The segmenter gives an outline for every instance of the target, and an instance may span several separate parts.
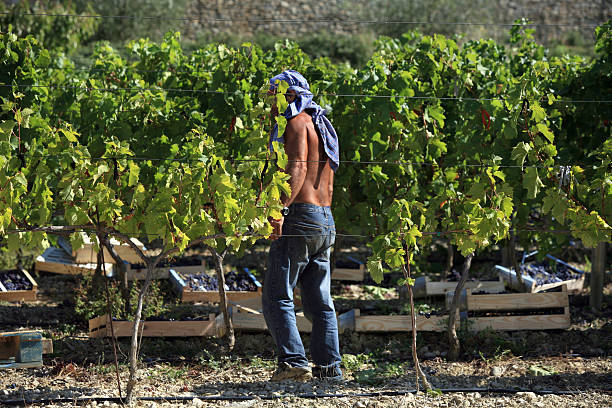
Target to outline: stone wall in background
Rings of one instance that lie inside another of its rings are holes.
[[[546,24],[558,25],[560,26],[541,26],[537,27],[536,35],[539,40],[546,41],[562,38],[567,32],[578,31],[588,36],[592,35],[594,29],[584,27],[580,28],[575,25],[598,25],[612,18],[612,1],[606,0],[585,1],[581,0],[497,0],[504,15],[508,16],[508,20],[512,21],[516,18],[526,17],[535,22]]]
[[[372,3],[368,0],[327,0],[323,2],[308,0],[294,0],[290,1],[278,0],[192,0],[189,10],[189,16],[199,20],[190,22],[187,31],[188,36],[203,30],[216,34],[222,33],[248,36],[260,32],[287,37],[294,37],[306,33],[321,30],[325,30],[335,33],[354,33],[376,28],[375,24],[358,24],[349,22],[361,19],[362,11]],[[576,28],[575,25],[586,25],[599,24],[612,18],[612,1],[606,0],[583,1],[579,0],[491,0],[491,6],[497,10],[497,22],[510,23],[516,18],[527,17],[536,22],[555,25],[538,27],[536,34],[538,39],[545,42],[557,38],[561,38],[570,31],[580,31],[588,37],[592,35],[592,28]],[[495,27],[494,30],[507,32],[508,27]],[[294,22],[281,20],[315,20],[310,22]]]
[[[368,0],[327,0],[323,2],[308,0],[294,0],[290,1],[276,0],[263,1],[259,0],[193,0],[190,9],[190,16],[202,20],[201,24],[195,21],[190,28],[196,31],[203,29],[215,34],[222,33],[248,36],[260,32],[264,32],[279,36],[294,37],[304,33],[322,30],[326,30],[336,33],[356,33],[364,28],[360,25],[341,22],[357,18],[359,8],[367,5]],[[297,23],[285,20],[311,20],[307,22]]]

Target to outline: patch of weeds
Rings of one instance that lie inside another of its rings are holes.
[[[184,377],[188,370],[187,368],[183,367],[178,367],[170,365],[165,364],[163,365],[157,366],[150,370],[148,377],[152,379],[154,378],[168,380],[176,381]]]
[[[480,357],[484,362],[488,364],[491,362],[495,362],[501,360],[504,356],[508,355],[512,355],[512,351],[509,349],[501,349],[501,346],[497,346],[496,350],[495,351],[492,356],[493,357],[488,358],[481,352],[483,351],[478,351],[478,353]]]
[[[457,333],[462,346],[467,353],[473,356],[478,356],[485,361],[493,360],[496,361],[501,359],[506,356],[515,355],[523,355],[527,349],[524,341],[516,341],[510,338],[506,335],[489,329],[476,332],[469,330],[469,325],[462,325]]]
[[[405,375],[406,373],[405,363],[395,362],[385,364],[376,366],[375,368],[357,371],[353,375],[355,380],[360,384],[375,385],[380,385],[386,383],[390,378],[394,378]]]
[[[91,365],[88,369],[91,373],[102,375],[110,374],[114,374],[116,371],[114,363],[107,364],[99,364]],[[128,370],[127,364],[119,363],[119,370],[120,372]]]
[[[272,360],[266,360],[259,357],[254,357],[250,359],[250,364],[252,368],[274,369],[276,366],[276,361]]]
[[[555,369],[551,367],[535,365],[531,365],[529,368],[529,373],[535,376],[549,376],[558,374],[558,373]]]
[[[203,352],[198,358],[199,363],[204,367],[207,367],[214,370],[226,369],[227,368],[237,367],[243,364],[241,360],[231,357],[226,355],[216,356],[204,349]]]
[[[435,397],[441,397],[443,394],[441,390],[436,388],[432,388],[434,389],[428,389],[426,392],[428,396]]]
[[[368,364],[370,361],[370,355],[366,354],[356,354],[358,355],[350,354],[342,354],[342,365],[346,370],[353,371],[357,371],[362,369],[364,365]]]

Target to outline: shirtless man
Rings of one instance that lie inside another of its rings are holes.
[[[290,175],[291,196],[281,198],[284,205],[282,219],[272,221],[274,229],[263,287],[263,310],[265,319],[276,345],[278,360],[278,368],[270,381],[304,381],[314,377],[336,379],[342,379],[336,314],[330,292],[331,273],[330,262],[330,252],[335,240],[335,225],[330,209],[332,198],[334,173],[338,166],[338,141],[335,131],[325,116],[325,111],[313,102],[307,81],[298,72],[289,70],[271,79],[271,91],[275,92],[277,80],[285,80],[290,86],[286,96],[289,106],[283,114],[288,120],[284,134],[279,138],[278,132],[271,134],[271,139],[283,142],[289,162],[285,171]],[[293,299],[293,290],[298,284],[301,289],[301,297],[305,315],[312,323],[310,351],[314,366],[311,370],[297,327]]]

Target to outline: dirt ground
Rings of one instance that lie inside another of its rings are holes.
[[[139,401],[136,405],[146,407],[181,405],[204,407],[459,407],[612,407],[612,307],[612,284],[608,284],[605,291],[605,307],[601,313],[593,313],[588,306],[588,291],[572,296],[570,302],[572,325],[569,330],[461,333],[462,356],[459,362],[445,361],[447,341],[442,333],[419,333],[418,345],[424,371],[434,387],[442,392],[414,394],[415,386],[409,334],[362,334],[349,331],[341,335],[345,379],[341,382],[314,381],[307,383],[271,383],[267,382],[274,369],[273,345],[269,334],[237,333],[237,347],[230,354],[225,348],[223,339],[206,338],[160,339],[144,338],[142,346],[137,395],[143,397],[161,397],[155,401]],[[72,402],[55,403],[48,401],[29,406],[75,406],[77,398],[118,396],[111,339],[88,339],[86,322],[76,317],[69,295],[76,284],[74,278],[58,275],[42,274],[36,277],[41,291],[38,301],[19,304],[0,303],[0,330],[40,329],[54,341],[54,354],[45,355],[43,368],[3,371],[0,377],[0,405],[40,399],[69,398]],[[120,340],[118,344],[121,384],[126,385],[128,340]],[[118,406],[114,401],[79,403],[86,406]],[[164,397],[185,397],[186,401],[164,401]],[[340,300],[338,309],[355,307]],[[308,348],[308,335],[303,337]]]

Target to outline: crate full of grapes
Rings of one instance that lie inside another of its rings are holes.
[[[549,254],[546,255],[546,259],[542,261],[525,262],[525,260],[535,255],[537,251],[523,255],[523,260],[519,266],[525,286],[524,289],[520,287],[514,270],[497,264],[495,268],[503,280],[511,287],[517,290],[535,293],[566,285],[568,291],[578,291],[583,288],[585,276],[583,271]]]
[[[191,274],[181,273],[171,268],[170,273],[170,280],[175,290],[180,297],[182,302],[220,302],[217,277],[207,273]],[[262,285],[246,267],[241,272],[231,271],[225,274],[225,287],[227,299],[233,302],[237,302],[261,298]]]
[[[27,271],[23,269],[15,269],[13,270],[8,270],[0,271],[0,301],[14,302],[23,301],[32,301],[36,300],[36,296],[38,289],[38,285]]]

